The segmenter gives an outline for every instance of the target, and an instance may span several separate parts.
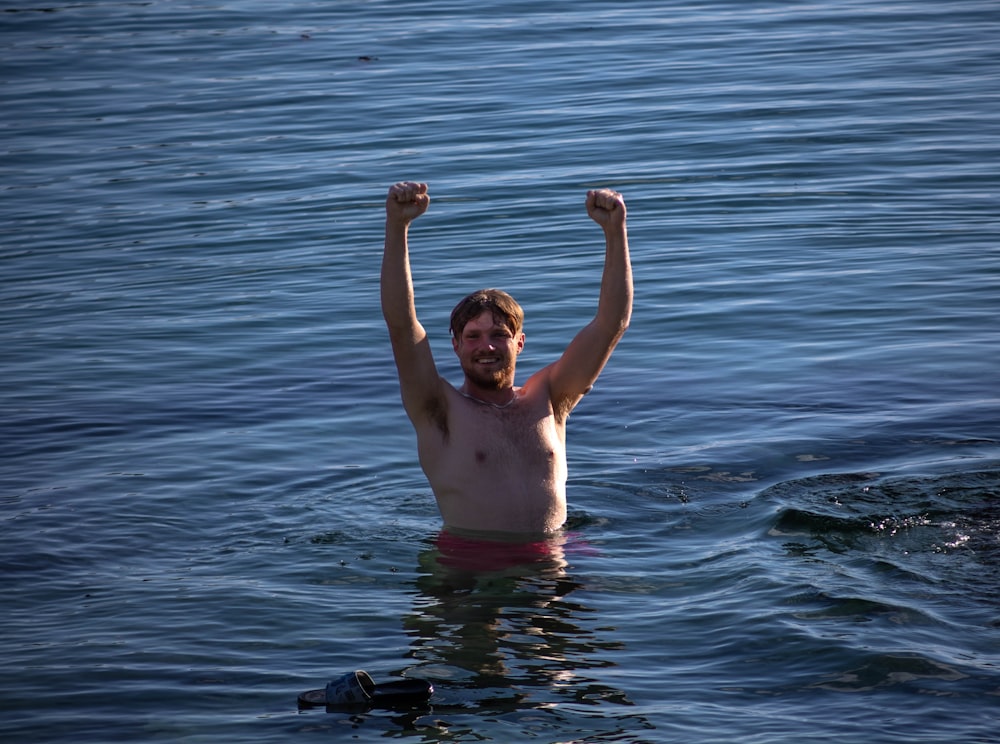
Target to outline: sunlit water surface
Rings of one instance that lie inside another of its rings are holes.
[[[349,740],[611,742],[989,742],[1000,729],[1000,296],[1000,53],[1000,19],[992,2],[560,2],[148,2],[2,5],[2,217],[0,485],[3,664],[0,733],[8,741],[268,742]],[[571,520],[566,533],[523,562],[487,552],[466,562],[437,550],[439,521],[400,402],[377,296],[385,187],[402,178],[429,181],[434,202],[411,234],[418,307],[447,376],[457,373],[445,331],[453,302],[480,285],[508,288],[528,313],[521,378],[550,361],[595,309],[603,241],[582,207],[586,189],[608,185],[626,194],[636,283],[635,320],[603,377],[569,422]],[[429,706],[355,714],[297,709],[296,694],[359,667],[383,682],[404,675],[434,682]]]

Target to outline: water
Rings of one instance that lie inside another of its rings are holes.
[[[998,329],[1000,105],[996,7],[986,1],[608,3],[300,2],[108,2],[2,7],[2,369],[0,463],[3,664],[0,733],[8,741],[418,741],[997,742],[1000,683],[1000,333]],[[446,337],[448,310],[465,291],[491,284],[511,290],[528,312],[520,379],[548,362],[593,311],[600,273],[601,237],[582,209],[585,189],[606,184],[626,194],[636,282],[635,321],[598,384],[569,423],[571,529],[534,562],[456,567],[435,549],[439,522],[399,400],[377,298],[384,190],[401,177],[429,181],[434,202],[411,235],[418,306],[441,365],[456,376]],[[429,708],[352,714],[297,710],[296,694],[358,667],[385,681],[401,675],[431,679],[437,688]]]

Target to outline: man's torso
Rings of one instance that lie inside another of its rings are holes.
[[[566,495],[565,415],[558,415],[553,411],[544,374],[540,373],[528,380],[511,405],[501,408],[466,397],[442,379],[444,403],[441,413],[417,427],[418,447],[421,464],[434,492],[446,526],[460,529],[530,533],[550,532],[562,526],[566,516]]]

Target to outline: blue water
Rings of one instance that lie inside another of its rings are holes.
[[[592,2],[180,2],[150,1],[1,6],[0,99],[0,312],[1,736],[6,741],[266,742],[398,739],[465,742],[995,742],[1000,730],[1000,264],[1000,17],[993,2]],[[626,195],[636,284],[635,320],[608,368],[569,422],[571,525],[549,557],[521,565],[456,569],[434,548],[440,522],[403,413],[377,300],[385,188],[402,178],[429,181],[433,203],[410,234],[419,311],[447,376],[458,377],[446,335],[449,308],[468,290],[501,285],[525,305],[527,342],[518,379],[549,362],[594,311],[604,245],[582,204],[587,188],[609,185]],[[434,681],[431,705],[402,711],[298,711],[295,696],[358,667],[384,682],[402,675]]]

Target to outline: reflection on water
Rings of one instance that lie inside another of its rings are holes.
[[[425,3],[345,2],[77,2],[3,12],[5,89],[1,335],[7,379],[0,395],[0,510],[8,525],[0,551],[5,656],[0,741],[255,741],[337,741],[634,741],[803,742],[995,741],[1000,725],[1000,428],[998,306],[1000,156],[996,3],[988,0],[706,3]],[[533,556],[507,546],[464,563],[430,538],[439,523],[398,397],[376,297],[384,186],[403,176],[430,180],[436,201],[414,247],[418,288],[430,327],[444,329],[456,286],[482,286],[498,274],[531,314],[528,368],[561,351],[567,326],[592,314],[601,252],[579,200],[591,185],[618,185],[629,198],[636,268],[636,317],[598,388],[573,417],[573,504],[603,522],[578,528],[603,551],[595,560],[571,534]],[[433,679],[437,692],[426,710],[348,716],[296,711],[295,694],[355,665]]]
[[[419,557],[417,593],[412,612],[404,619],[404,628],[413,636],[409,656],[417,663],[407,674],[434,679],[436,690],[434,710],[457,714],[470,709],[490,709],[498,715],[516,715],[519,719],[547,711],[539,720],[549,727],[558,721],[562,706],[603,706],[594,725],[610,733],[651,727],[638,716],[622,714],[609,706],[632,706],[626,692],[599,680],[594,670],[613,666],[609,652],[621,649],[614,627],[586,606],[581,595],[585,581],[569,572],[572,554],[592,551],[580,538],[569,532],[531,543],[510,543],[457,536],[444,532]]]

